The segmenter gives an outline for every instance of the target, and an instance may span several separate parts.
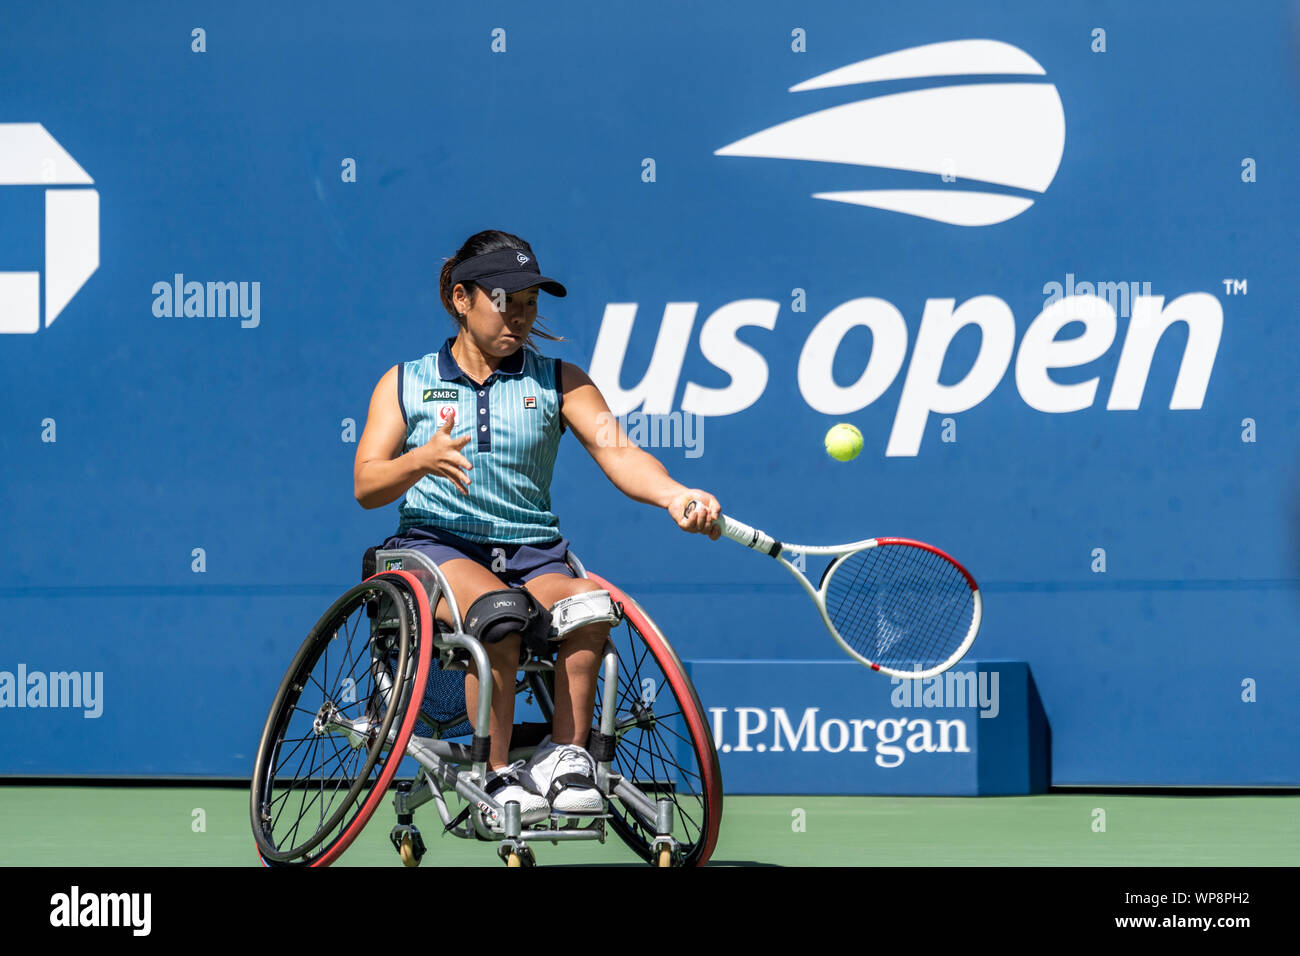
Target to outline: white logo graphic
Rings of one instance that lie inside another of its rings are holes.
[[[529,261],[529,257],[521,253],[517,253],[517,260],[521,265],[525,264]]]
[[[1058,415],[1093,407],[1101,387],[1101,374],[1070,384],[1059,383],[1050,372],[1085,366],[1111,351],[1119,330],[1114,307],[1105,298],[1078,294],[1055,300],[1030,321],[1016,351],[1017,321],[1007,301],[983,293],[966,299],[925,298],[914,343],[902,312],[890,301],[872,296],[854,298],[835,306],[809,329],[797,360],[784,350],[779,358],[782,381],[793,371],[801,395],[809,407],[823,415],[849,415],[878,401],[902,374],[902,386],[885,454],[891,457],[917,455],[932,412],[951,416],[977,406],[991,395],[1013,364],[1015,387],[1028,407]],[[1223,307],[1211,293],[1191,292],[1172,298],[1140,295],[1134,301],[1105,405],[1108,410],[1139,410],[1157,347],[1179,348],[1163,335],[1171,325],[1183,323],[1188,331],[1168,408],[1201,409],[1223,331]],[[665,306],[652,356],[638,383],[625,387],[624,364],[639,304],[607,303],[588,371],[615,416],[639,408],[649,415],[665,415],[673,408],[700,303],[672,302]],[[766,356],[737,335],[742,328],[775,329],[782,302],[752,297],[723,304],[705,319],[697,337],[704,360],[729,375],[732,383],[722,388],[686,381],[679,408],[685,415],[724,416],[745,411],[763,396],[771,374]],[[871,330],[872,345],[859,379],[849,386],[838,383],[831,372],[845,336],[859,325]],[[980,350],[957,382],[947,384],[940,378],[952,341],[969,325],[980,329]],[[1083,323],[1086,332],[1065,341],[1057,335],[1071,323]]]
[[[814,112],[760,131],[715,151],[715,155],[804,160],[902,170],[1044,193],[1058,170],[1064,147],[1065,127],[1063,107],[1055,86],[1042,82],[1006,82],[942,86],[874,97]],[[959,40],[926,45],[882,55],[825,73],[789,88],[793,92],[910,78],[992,74],[1045,75],[1043,67],[1021,49],[995,40]],[[986,226],[1012,219],[1034,204],[1031,197],[947,187],[814,193],[815,198],[878,208],[961,226]]]
[[[99,195],[96,189],[47,189],[45,193],[45,327],[49,327],[99,265]],[[0,124],[0,186],[77,186],[93,184],[93,180],[39,123]],[[0,272],[0,333],[36,333],[40,328],[40,274],[36,272]]]

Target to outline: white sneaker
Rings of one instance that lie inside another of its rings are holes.
[[[520,803],[522,825],[526,826],[548,818],[551,810],[548,801],[533,789],[527,779],[521,772],[525,765],[522,760],[507,767],[489,773],[483,789],[503,806],[512,801]],[[495,820],[491,819],[495,812],[479,808],[480,819],[491,828],[498,829],[504,827],[504,815]]]
[[[528,763],[525,771],[531,779],[534,789],[548,800],[551,809],[560,814],[598,814],[604,811],[604,801],[595,783],[596,768],[594,758],[584,749],[571,744],[555,745],[548,734]]]

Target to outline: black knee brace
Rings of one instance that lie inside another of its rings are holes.
[[[526,645],[544,656],[550,653],[548,638],[551,627],[551,616],[548,610],[542,607],[525,588],[508,588],[484,593],[467,610],[465,620],[466,632],[484,643],[495,643],[514,633],[519,633]]]

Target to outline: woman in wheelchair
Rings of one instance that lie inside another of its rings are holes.
[[[613,484],[633,500],[663,508],[682,530],[718,538],[719,503],[711,494],[676,483],[658,460],[628,441],[597,387],[580,367],[537,353],[532,338],[560,339],[536,325],[539,290],[565,297],[565,286],[541,273],[529,243],[494,229],[471,236],[440,271],[440,298],[458,328],[437,350],[389,369],[374,389],[354,468],[355,497],[365,509],[380,508],[402,497],[397,531],[383,547],[420,549],[440,566],[464,615],[465,627],[485,644],[493,679],[488,790],[500,802],[519,801],[525,825],[545,818],[553,811],[575,815],[601,813],[604,801],[595,786],[593,760],[585,748],[592,724],[598,667],[610,624],[593,622],[564,633],[556,651],[553,729],[528,763],[507,763],[515,700],[512,689],[526,641],[544,640],[556,602],[599,589],[595,583],[575,576],[564,559],[569,546],[549,505],[553,469],[563,431],[570,429]],[[476,712],[477,678],[472,668],[466,678],[467,714]],[[692,498],[708,505],[686,517],[682,512]],[[450,624],[444,599],[434,613]]]

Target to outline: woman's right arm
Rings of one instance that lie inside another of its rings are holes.
[[[407,427],[398,402],[397,389],[398,370],[395,365],[381,378],[372,395],[367,421],[358,445],[354,469],[354,495],[363,508],[370,509],[382,507],[396,500],[425,475],[433,474],[449,478],[467,493],[468,478],[462,471],[473,467],[458,450],[470,441],[468,436],[453,441],[449,434],[454,421],[450,418],[425,445],[399,455],[406,441]]]

